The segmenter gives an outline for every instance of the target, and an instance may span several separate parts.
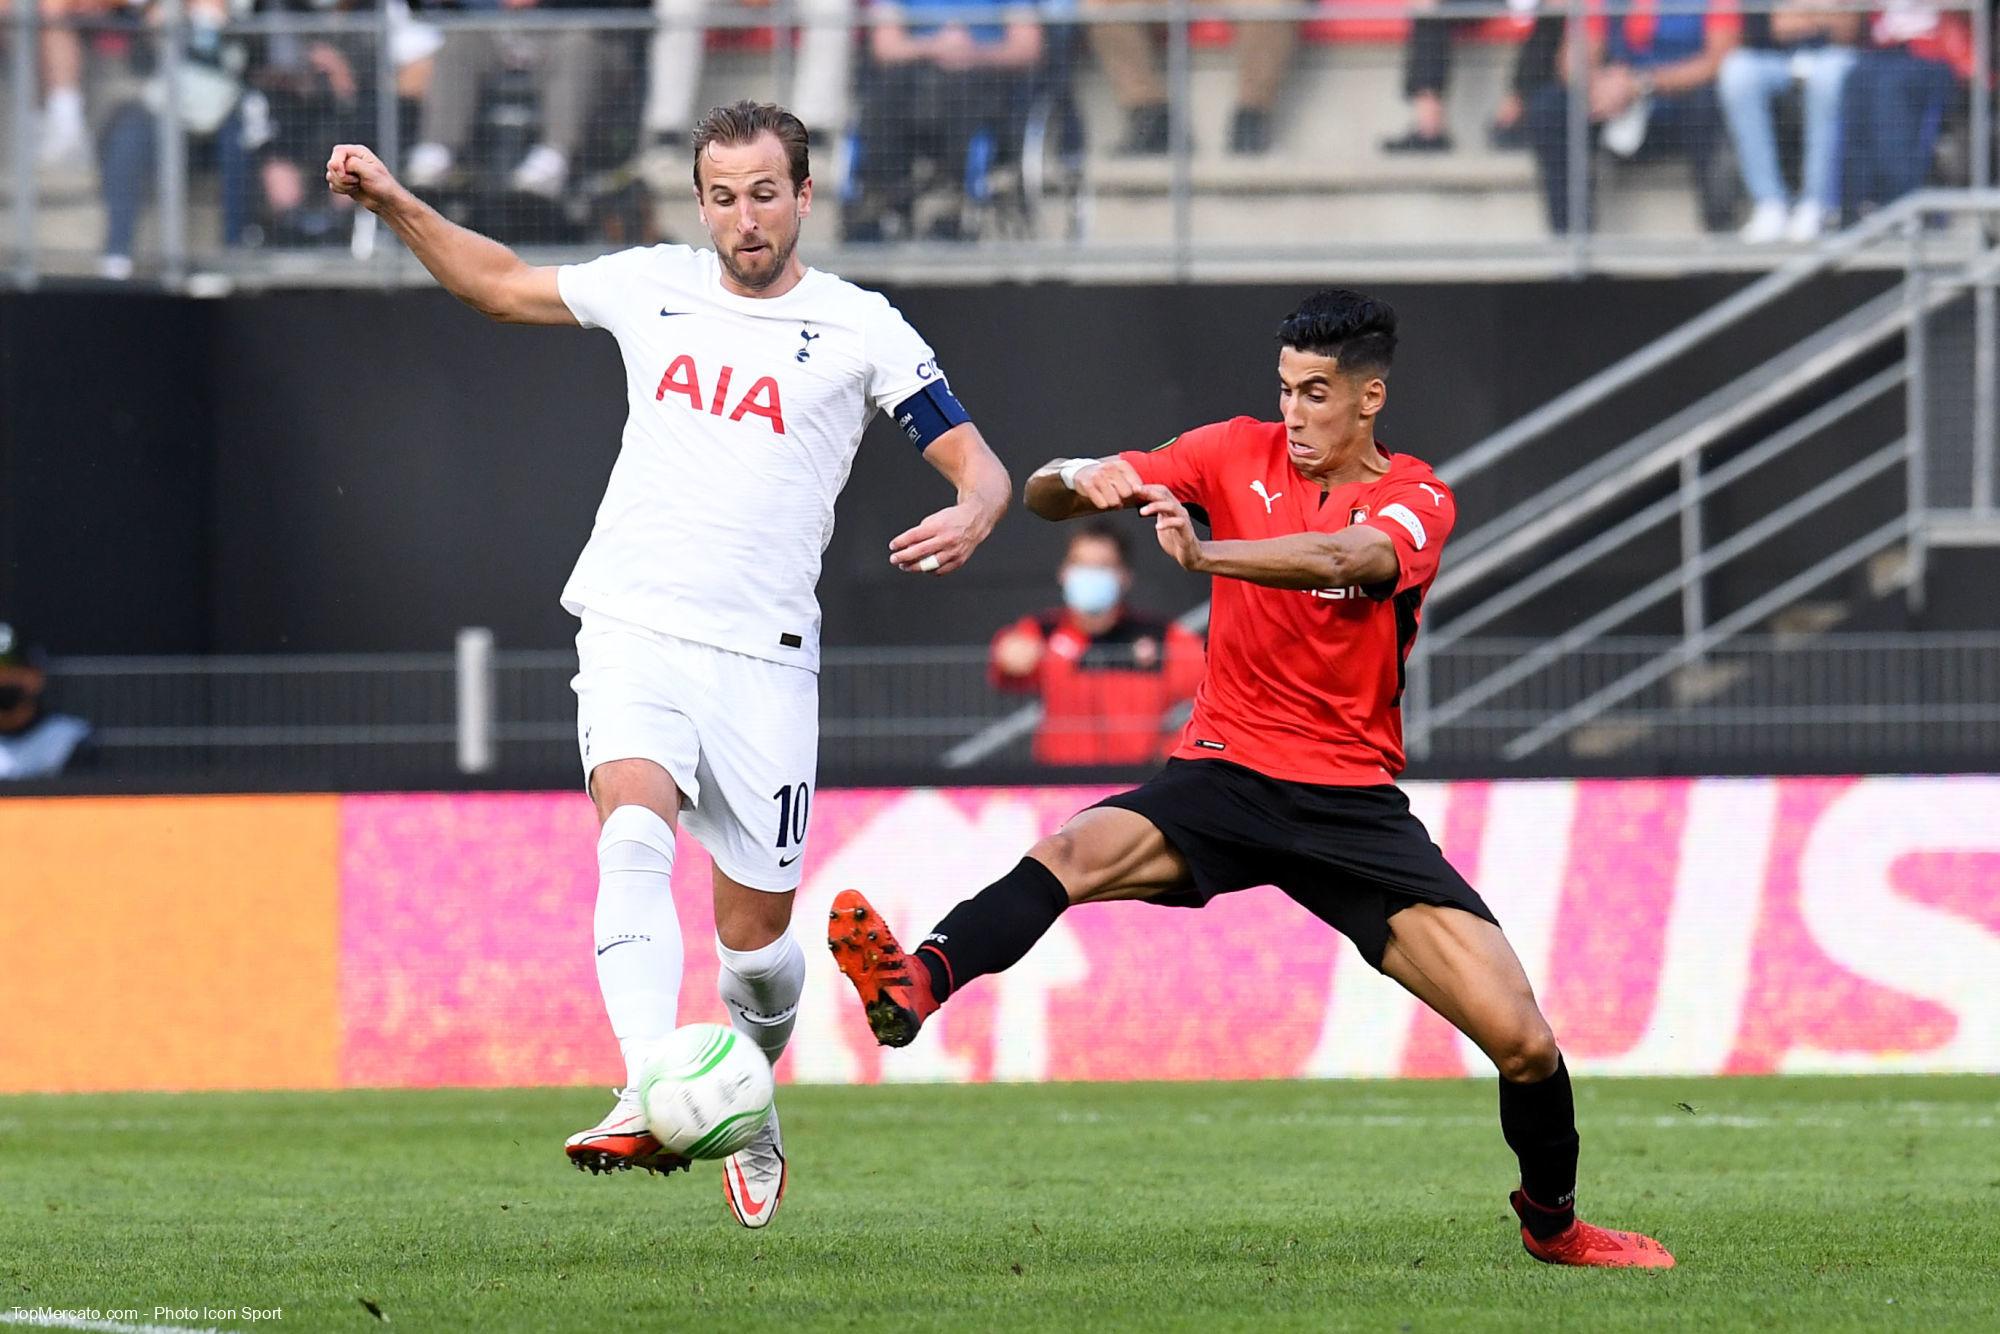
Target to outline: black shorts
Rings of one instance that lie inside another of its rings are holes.
[[[1096,805],[1132,811],[1154,824],[1190,866],[1193,884],[1150,900],[1171,906],[1201,907],[1218,895],[1270,883],[1350,939],[1369,964],[1380,970],[1388,941],[1390,916],[1415,903],[1459,908],[1498,925],[1489,907],[1447,860],[1409,808],[1407,796],[1394,785],[1346,787],[1277,780],[1224,760],[1173,760],[1139,788],[1106,798]]]

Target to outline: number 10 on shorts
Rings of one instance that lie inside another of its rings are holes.
[[[808,783],[801,782],[795,786],[782,787],[772,795],[778,806],[777,833],[775,846],[781,851],[789,847],[802,847],[808,830],[810,794]]]

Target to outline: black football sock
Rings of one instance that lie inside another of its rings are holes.
[[[1052,872],[1033,858],[1023,858],[1012,870],[974,896],[953,907],[916,951],[930,972],[934,996],[941,1002],[978,976],[1001,972],[1018,962],[1049,929],[1068,905],[1067,890]]]
[[[1559,1054],[1557,1069],[1549,1077],[1534,1083],[1516,1083],[1500,1079],[1500,1116],[1504,1139],[1519,1159],[1521,1187],[1530,1207],[1525,1211],[1524,1225],[1538,1240],[1553,1237],[1568,1227],[1575,1217],[1574,1201],[1579,1147],[1571,1083],[1565,1063]]]

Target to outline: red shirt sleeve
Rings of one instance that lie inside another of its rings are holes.
[[[1003,691],[1030,692],[1038,688],[1040,673],[1039,663],[1036,670],[1024,676],[1009,675],[1001,670],[998,660],[999,643],[1009,636],[1018,633],[1025,633],[1039,640],[1044,639],[1037,617],[1031,614],[1002,628],[993,637],[989,651],[988,676],[990,685]]]
[[[1455,526],[1456,502],[1451,490],[1433,478],[1420,478],[1389,488],[1378,497],[1370,516],[1360,525],[1380,530],[1390,538],[1399,560],[1399,571],[1392,595],[1428,582],[1436,572],[1443,547]]]
[[[1216,423],[1185,432],[1151,451],[1127,451],[1118,456],[1132,466],[1144,484],[1163,484],[1183,503],[1205,504],[1213,473],[1212,463],[1227,434],[1228,423]]]

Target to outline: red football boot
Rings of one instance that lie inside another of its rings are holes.
[[[1621,1267],[1663,1269],[1674,1267],[1675,1259],[1660,1242],[1642,1234],[1601,1228],[1576,1218],[1564,1231],[1546,1240],[1536,1239],[1525,1225],[1528,1209],[1537,1208],[1517,1189],[1508,1197],[1515,1212],[1523,1221],[1522,1238],[1524,1247],[1530,1255],[1544,1263],[1588,1267]]]
[[[842,972],[856,988],[871,1029],[880,1044],[893,1047],[906,1046],[913,1040],[925,1019],[938,1008],[926,966],[900,948],[886,922],[857,890],[840,891],[829,914],[828,943]]]
[[[623,1171],[636,1167],[652,1173],[666,1174],[689,1167],[688,1159],[667,1151],[649,1131],[635,1090],[618,1090],[618,1101],[601,1122],[568,1138],[564,1152],[575,1167],[596,1174]]]

